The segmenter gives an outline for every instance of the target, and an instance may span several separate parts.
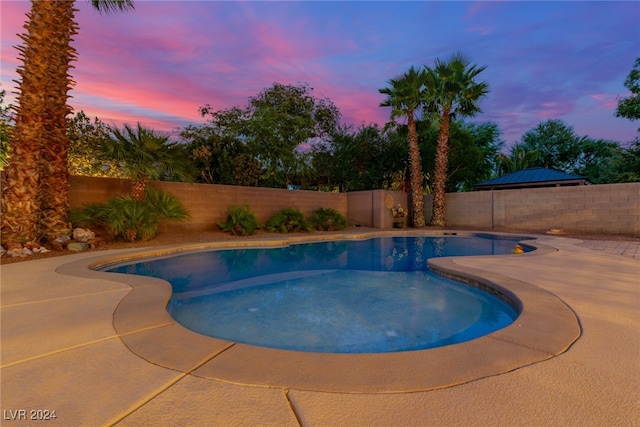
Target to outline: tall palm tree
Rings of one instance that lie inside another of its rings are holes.
[[[423,92],[427,75],[424,70],[417,70],[412,66],[404,75],[388,81],[389,87],[378,89],[380,93],[386,95],[387,99],[379,105],[383,107],[391,107],[390,117],[393,122],[397,117],[407,116],[411,192],[412,222],[412,227],[422,227],[426,226],[424,215],[422,187],[422,177],[421,158],[418,146],[415,116],[416,111],[422,106]]]
[[[69,141],[66,130],[67,123],[66,118],[72,109],[67,105],[68,93],[73,83],[69,72],[71,62],[76,59],[76,51],[71,45],[72,38],[79,30],[74,18],[74,2],[65,0],[40,1],[34,0],[24,26],[27,32],[20,36],[25,45],[18,47],[21,64],[17,71],[21,78],[15,110],[15,125],[12,138],[12,154],[6,172],[6,182],[2,196],[2,217],[0,232],[2,241],[13,241],[24,242],[67,234],[69,230],[68,214],[69,210],[68,189],[69,185],[68,160]],[[132,0],[93,0],[92,5],[100,11],[124,10],[133,8]]]
[[[107,158],[111,159],[120,166],[122,173],[132,181],[130,195],[135,200],[140,200],[144,198],[146,188],[149,181],[174,176],[187,180],[192,179],[186,149],[178,143],[170,142],[168,136],[158,134],[153,131],[142,127],[139,122],[135,128],[125,124],[123,130],[112,128],[112,137],[103,141],[101,148]]]
[[[439,134],[438,132],[433,193],[433,217],[430,225],[439,226],[445,226],[445,186],[447,173],[449,150],[449,130],[451,119],[460,116],[472,117],[481,111],[477,103],[479,99],[488,93],[488,84],[484,82],[476,83],[475,78],[487,67],[472,65],[461,53],[456,53],[447,61],[436,60],[433,68],[425,67],[427,75],[424,94],[425,110],[439,117]]]

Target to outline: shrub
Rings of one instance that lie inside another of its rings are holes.
[[[129,196],[123,196],[112,199],[105,203],[88,205],[80,210],[72,210],[71,215],[71,222],[77,226],[104,228],[114,235],[127,241],[146,240],[155,236],[160,222],[165,219],[181,221],[189,217],[189,213],[177,198],[171,194],[157,189],[149,188],[145,191],[145,196],[141,201],[134,200]]]
[[[347,219],[340,213],[334,209],[328,208],[318,208],[312,212],[310,219],[312,226],[317,230],[329,231],[342,230],[347,227]]]
[[[240,235],[242,236],[255,234],[256,230],[261,227],[255,216],[255,214],[247,205],[241,206],[234,205],[229,211],[226,222],[219,223],[220,228],[225,232],[229,232],[234,235]]]
[[[283,233],[294,232],[311,231],[312,229],[311,224],[306,219],[303,213],[297,209],[287,208],[277,213],[267,222],[266,227],[267,231],[274,232],[279,232]]]

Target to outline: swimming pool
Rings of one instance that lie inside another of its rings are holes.
[[[172,283],[173,294],[167,309],[175,319],[188,328],[206,335],[237,342],[290,350],[336,353],[376,353],[424,349],[466,341],[505,327],[517,317],[517,311],[504,300],[474,288],[435,275],[428,271],[426,259],[439,256],[507,254],[512,252],[517,240],[486,237],[439,236],[435,237],[389,237],[355,241],[339,241],[290,245],[282,248],[240,249],[191,253],[104,269],[106,271],[160,277]]]

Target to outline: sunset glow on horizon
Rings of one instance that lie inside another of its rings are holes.
[[[435,58],[446,59],[459,50],[476,65],[487,67],[479,79],[488,82],[490,91],[480,105],[484,112],[472,120],[478,123],[490,121],[497,123],[508,146],[520,139],[523,133],[545,120],[558,118],[574,128],[575,134],[627,143],[635,138],[639,124],[614,116],[618,98],[629,95],[623,83],[640,53],[640,2],[421,2],[311,2],[135,1],[135,10],[122,13],[99,14],[88,1],[78,0],[76,17],[80,30],[73,43],[79,54],[71,73],[76,84],[71,92],[70,106],[112,125],[140,123],[155,130],[169,132],[188,125],[205,123],[198,109],[208,103],[217,110],[246,105],[249,98],[276,83],[289,84],[309,83],[316,98],[328,98],[341,110],[343,123],[355,126],[376,123],[382,126],[389,120],[389,110],[378,106],[385,98],[377,91],[412,66],[433,65]],[[19,37],[31,3],[3,0],[0,4],[1,28],[1,89],[8,91],[4,103],[15,103]]]

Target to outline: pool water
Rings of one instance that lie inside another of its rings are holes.
[[[517,242],[512,239],[452,236],[448,237],[388,237],[357,241],[340,241],[300,244],[279,248],[224,250],[190,253],[109,268],[105,271],[158,277],[171,282],[174,292],[166,310],[180,323],[191,330],[210,336],[240,343],[297,351],[337,353],[382,353],[432,348],[466,341],[491,333],[512,323],[519,314],[510,304],[479,289],[438,276],[428,271],[426,259],[439,256],[508,254],[512,252]]]

